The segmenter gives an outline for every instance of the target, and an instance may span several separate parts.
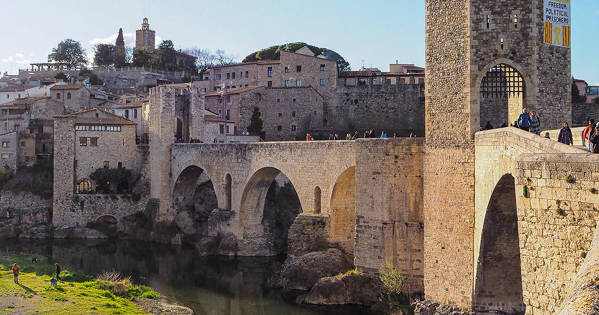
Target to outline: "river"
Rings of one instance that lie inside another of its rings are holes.
[[[195,314],[206,315],[273,315],[362,314],[357,310],[348,308],[324,310],[304,307],[287,302],[283,297],[279,288],[273,288],[282,264],[282,258],[257,258],[203,257],[196,255],[193,249],[134,241],[110,240],[94,241],[72,240],[39,241],[27,240],[0,240],[0,249],[3,253],[10,252],[23,252],[48,256],[59,262],[66,268],[92,275],[96,275],[104,271],[116,270],[123,275],[131,276],[133,282],[150,286],[170,301],[193,309]]]

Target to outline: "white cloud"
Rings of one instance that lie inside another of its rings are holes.
[[[32,61],[30,59],[25,57],[25,54],[21,53],[15,53],[15,54],[2,59],[1,60],[2,63],[19,64],[17,65],[30,64]]]

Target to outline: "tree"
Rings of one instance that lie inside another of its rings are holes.
[[[260,135],[263,139],[264,137],[263,126],[263,122],[261,118],[261,115],[260,111],[258,107],[254,107],[253,113],[250,119],[250,124],[247,129],[247,130],[250,134],[251,135]]]
[[[115,64],[115,46],[110,44],[99,44],[94,47],[95,52],[94,59],[94,64],[97,66],[109,66]]]
[[[196,47],[185,51],[188,54],[196,57],[196,64],[197,70],[201,73],[210,68],[221,65],[229,64],[234,62],[235,58],[227,53],[223,50],[218,50],[214,53],[207,49],[201,49]]]
[[[127,62],[127,52],[125,46],[124,38],[122,28],[121,29],[120,27],[118,36],[115,43],[115,47],[114,64],[117,68],[120,68],[124,66]]]
[[[155,60],[155,56],[152,50],[150,50],[146,48],[141,48],[139,49],[135,49],[133,53],[133,58],[132,62],[134,66],[139,67],[146,67],[150,68],[156,66]]]
[[[59,72],[61,73],[56,74],[54,78],[58,80],[68,81],[68,77],[63,72]]]
[[[164,70],[171,71],[176,70],[176,53],[173,42],[170,40],[163,40],[159,46],[158,51],[158,67]]]
[[[79,76],[86,77],[88,77],[91,85],[103,85],[103,81],[94,73],[90,70],[86,69],[84,69],[79,72]]]
[[[122,193],[127,192],[132,174],[130,170],[123,168],[98,168],[90,175],[90,179],[94,180],[97,186],[97,191],[104,193],[114,193],[112,192]]]
[[[48,62],[64,62],[69,64],[74,67],[81,67],[87,65],[87,59],[85,55],[85,51],[82,47],[80,43],[74,40],[70,39],[66,39],[59,43],[57,47],[53,49],[51,54],[48,55]]]

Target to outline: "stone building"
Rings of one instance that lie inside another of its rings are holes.
[[[155,31],[150,29],[150,26],[148,22],[148,18],[144,18],[141,29],[136,31],[136,42],[135,49],[146,49],[155,50]]]
[[[18,164],[17,162],[18,158],[18,134],[16,131],[7,132],[0,135],[0,143],[1,141],[0,150],[0,167],[4,168],[6,167],[10,168],[13,172],[16,171]]]
[[[83,110],[99,107],[107,108],[113,106],[115,103],[109,94],[105,92],[85,87],[86,86],[75,84],[67,84],[63,85],[56,85],[50,88],[51,95],[49,96],[53,99],[63,103],[67,113],[77,112]]]
[[[54,120],[54,130],[61,132],[55,135],[55,172],[70,168],[64,175],[69,177],[68,182],[72,183],[70,190],[80,193],[87,193],[95,191],[96,184],[90,179],[90,175],[97,169],[104,168],[125,168],[139,172],[140,167],[135,135],[135,123],[114,114],[98,109],[93,109],[66,115],[56,116]],[[67,134],[69,131],[72,135]]]
[[[229,138],[235,134],[236,124],[232,121],[221,117],[217,114],[208,110],[204,110],[204,119],[203,130],[204,128],[203,138],[199,140],[204,143],[222,143],[229,142]]]

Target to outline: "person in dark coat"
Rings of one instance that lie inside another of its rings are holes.
[[[573,143],[572,133],[570,128],[569,127],[567,122],[563,122],[563,126],[560,130],[558,137],[558,141],[561,143],[568,145],[572,145]]]
[[[526,108],[524,108],[517,121],[517,127],[523,130],[528,131],[529,131],[530,127],[530,116]]]
[[[55,267],[56,277],[57,280],[60,280],[61,266],[57,263],[55,263]]]
[[[591,145],[592,153],[599,153],[599,128],[596,127],[593,132],[589,139]]]

